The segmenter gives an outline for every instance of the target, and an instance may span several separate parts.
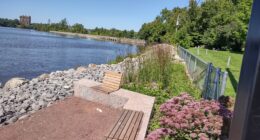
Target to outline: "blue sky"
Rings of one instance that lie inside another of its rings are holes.
[[[47,23],[49,18],[52,22],[57,22],[66,17],[69,23],[70,24],[81,23],[87,28],[103,27],[108,28],[126,29],[129,30],[133,29],[136,31],[140,30],[142,24],[148,22],[152,21],[160,12],[164,8],[171,9],[175,7],[183,7],[188,5],[188,0],[40,0],[2,0],[0,4],[0,18],[10,18],[12,19],[17,18],[21,15],[32,15],[32,22],[43,23]]]

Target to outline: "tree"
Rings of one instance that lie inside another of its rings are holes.
[[[75,33],[87,33],[87,32],[83,25],[78,23],[74,24],[71,28],[71,31]]]
[[[248,25],[251,9],[252,4],[252,0],[207,0],[199,4],[194,0],[189,0],[189,7],[179,8],[174,8],[173,10],[163,9],[159,15],[152,22],[143,24],[138,34],[139,38],[144,39],[151,43],[158,42],[163,42],[175,44],[179,44],[187,48],[189,47],[204,46],[211,49],[214,48],[218,49],[225,50],[241,51],[245,45],[246,34],[248,29]],[[178,27],[176,24],[178,18]]]
[[[62,19],[59,23],[59,30],[64,31],[68,31],[69,28],[68,23],[66,18]]]

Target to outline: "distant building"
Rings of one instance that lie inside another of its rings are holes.
[[[21,25],[25,25],[26,26],[31,24],[31,16],[20,16],[20,23]]]

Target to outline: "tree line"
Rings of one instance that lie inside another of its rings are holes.
[[[62,19],[60,22],[56,23],[32,23],[32,24],[27,26],[21,25],[20,24],[18,19],[13,19],[15,20],[10,19],[6,19],[0,18],[0,26],[7,27],[17,27],[21,28],[34,29],[40,31],[47,31],[45,32],[52,31],[58,31],[69,32],[87,34],[97,35],[108,36],[124,38],[137,38],[138,33],[133,30],[128,31],[126,30],[119,30],[114,28],[110,29],[100,28],[90,29],[86,29],[83,24],[76,23],[73,25],[72,26],[68,24],[68,22],[66,18]]]
[[[7,27],[17,27],[19,24],[19,20],[18,19],[12,20],[13,19],[0,18],[0,26]]]
[[[138,34],[139,38],[144,39],[151,43],[157,42],[162,43],[162,42],[174,44],[178,44],[186,48],[190,47],[194,47],[203,46],[210,49],[228,50],[237,51],[242,51],[245,46],[246,35],[247,33],[249,20],[251,12],[252,0],[206,0],[200,3],[194,0],[189,0],[189,7],[179,8],[175,8],[171,10],[165,9],[162,10],[159,16],[157,16],[153,22],[143,24]]]

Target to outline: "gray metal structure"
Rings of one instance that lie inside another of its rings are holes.
[[[260,140],[260,0],[254,0],[252,11],[247,38],[245,51],[240,77],[234,112],[234,115],[231,126],[229,140]]]
[[[194,83],[202,92],[202,97],[205,99],[213,99],[218,100],[219,97],[225,93],[226,84],[227,76],[227,72],[222,72],[220,68],[218,68],[214,67],[212,63],[208,63],[204,61],[196,56],[192,54],[185,49],[181,47],[178,47],[178,55],[185,61],[187,68],[187,70]]]

